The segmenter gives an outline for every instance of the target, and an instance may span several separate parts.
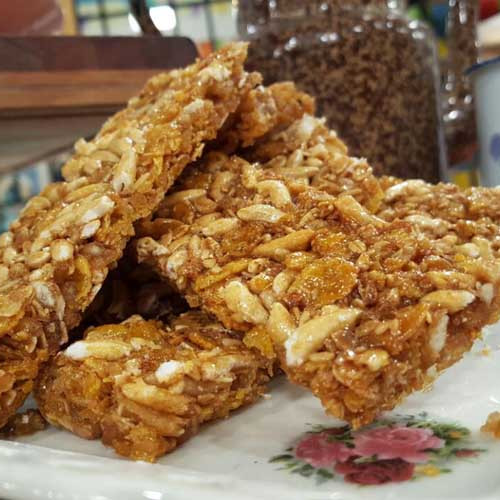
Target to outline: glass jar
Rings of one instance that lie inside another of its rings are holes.
[[[314,0],[306,2],[297,0],[241,0],[238,24],[241,37],[250,41],[248,68],[262,72],[266,84],[282,80],[293,80],[300,88],[316,97],[318,113],[326,117],[329,124],[349,146],[352,155],[367,157],[377,174],[387,174],[405,178],[419,177],[432,182],[439,181],[440,173],[446,171],[446,159],[439,96],[439,72],[433,32],[424,23],[409,20],[404,13],[405,2],[400,0]]]
[[[477,25],[479,10],[479,3],[474,0],[450,0],[447,24],[448,54],[442,73],[444,78],[443,99],[444,126],[448,155],[448,162],[450,175],[457,183],[466,185],[473,183],[478,151],[477,134],[472,88],[470,80],[465,71],[478,62]]]

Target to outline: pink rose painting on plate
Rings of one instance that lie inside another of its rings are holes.
[[[330,435],[323,433],[315,433],[308,436],[300,441],[295,450],[296,457],[304,461],[317,468],[328,466],[335,462],[345,462],[355,454],[353,449],[348,447],[340,441],[333,441],[329,440]]]
[[[435,436],[432,430],[428,428],[420,428],[397,425],[393,427],[381,427],[357,433],[354,438],[354,453],[360,456],[376,456],[380,459],[394,459],[398,458],[410,463],[422,463],[427,462],[429,458],[429,453],[425,450],[432,450],[441,448],[445,445],[445,441]]]
[[[470,447],[469,440],[470,431],[462,426],[430,420],[426,414],[421,414],[416,417],[410,416],[380,420],[371,425],[353,432],[348,426],[330,428],[319,426],[301,436],[294,446],[288,449],[286,453],[273,457],[270,462],[283,464],[282,469],[307,477],[314,477],[319,484],[335,477],[342,477],[344,481],[361,485],[375,485],[404,482],[414,478],[426,476],[430,477],[451,472],[447,465],[454,459],[474,459],[486,450]]]
[[[413,478],[415,465],[400,459],[392,459],[390,460],[379,460],[371,462],[359,463],[352,461],[341,463],[337,463],[334,468],[335,472],[343,475],[345,481],[365,485],[376,485],[388,482],[402,482]]]

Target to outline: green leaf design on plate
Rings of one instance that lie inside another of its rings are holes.
[[[283,454],[272,457],[269,461],[270,463],[274,463],[284,461],[286,461],[294,458],[292,455],[288,454]]]

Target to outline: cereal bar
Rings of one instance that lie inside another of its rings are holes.
[[[161,200],[165,192],[186,165],[200,156],[206,141],[214,139],[230,114],[236,110],[243,96],[260,82],[260,75],[245,73],[243,66],[247,51],[246,43],[232,44],[186,68],[160,74],[150,79],[138,96],[131,99],[127,107],[109,119],[91,142],[80,139],[75,145],[76,154],[63,168],[63,176],[68,181],[84,177],[90,183],[107,183],[132,206],[137,218],[146,217]]]
[[[271,363],[256,350],[247,348],[239,338],[203,314],[193,311],[180,316],[169,325],[135,316],[120,324],[105,325],[89,329],[84,339],[73,344],[53,358],[42,370],[35,389],[35,395],[41,412],[50,423],[67,429],[84,438],[91,439],[101,438],[104,444],[111,446],[121,455],[138,460],[154,461],[164,454],[170,452],[197,432],[202,423],[226,417],[231,411],[256,401],[264,392],[271,370]]]
[[[384,195],[381,185],[374,175],[366,160],[347,156],[347,148],[334,131],[328,129],[323,120],[307,115],[298,117],[295,121],[286,123],[288,126],[281,129],[273,130],[250,148],[240,153],[247,161],[260,163],[263,168],[271,168],[297,182],[312,185],[332,195],[348,194],[364,205],[371,212],[378,210]]]
[[[185,69],[158,75],[148,82],[139,96],[131,99],[127,108],[110,118],[92,141],[79,140],[75,146],[76,153],[62,169],[66,182],[52,184],[30,201],[8,232],[0,236],[0,428],[22,403],[30,391],[40,363],[67,341],[67,331],[79,323],[82,313],[97,294],[109,270],[119,258],[127,241],[133,235],[133,222],[150,214],[183,168],[201,154],[205,142],[213,139],[229,115],[236,110],[241,100],[259,81],[258,75],[249,75],[242,69],[246,53],[246,44],[233,44]]]
[[[378,210],[379,215],[387,220],[410,218],[415,215],[427,214],[429,217],[452,224],[474,225],[474,232],[478,226],[490,222],[494,225],[500,222],[500,188],[471,187],[463,189],[453,184],[442,183],[435,185],[417,179],[404,181],[390,177],[382,177],[379,184],[384,192],[383,201]],[[426,224],[421,223],[422,227],[429,226],[428,220]],[[416,222],[419,218],[413,218]]]
[[[385,220],[373,213],[381,209],[385,193],[365,162],[347,157],[344,145],[316,119],[306,115],[272,140],[274,151],[281,151],[279,158],[268,155],[265,141],[248,153],[253,163],[239,156],[214,151],[206,155],[200,164],[189,167],[161,204],[153,221],[155,232],[147,236],[147,227],[141,229],[141,237],[135,242],[137,257],[173,283],[192,306],[200,306],[212,313],[228,328],[245,332],[245,344],[255,346],[271,358],[276,354],[290,379],[308,388],[320,398],[328,413],[347,420],[355,427],[371,422],[381,411],[391,409],[410,393],[430,383],[442,369],[457,361],[470,347],[484,325],[497,320],[500,303],[499,288],[500,268],[496,243],[475,232],[474,224],[468,224],[470,231],[456,234],[451,225],[447,234],[427,232],[412,220]],[[330,179],[330,194],[309,184],[325,164],[333,171],[338,167],[339,177]],[[256,156],[272,158],[265,164],[255,163]],[[295,137],[291,151],[289,137]]]
[[[290,172],[295,175],[299,172],[308,179],[307,183],[332,195],[348,194],[354,197],[370,211],[385,220],[406,219],[413,224],[418,224],[421,230],[428,233],[449,233],[452,225],[455,231],[492,238],[496,236],[500,222],[500,189],[473,187],[462,189],[453,184],[432,184],[419,180],[403,180],[393,177],[376,178],[366,160],[348,156],[346,147],[318,119],[310,120],[310,126],[315,129],[316,141],[323,135],[325,141],[336,142],[335,146],[327,153],[321,145],[313,149],[304,148],[300,138],[298,122],[285,130],[273,131],[254,146],[241,154],[249,161],[258,161],[266,168],[278,168],[284,173]]]
[[[244,95],[237,110],[230,116],[217,136],[216,140],[211,145],[211,149],[223,151],[228,154],[233,153],[240,149],[252,148],[257,143],[267,142],[269,138],[288,128],[293,122],[303,117],[304,114],[313,114],[315,110],[315,103],[312,97],[298,90],[292,82],[281,82],[265,87],[260,85]]]

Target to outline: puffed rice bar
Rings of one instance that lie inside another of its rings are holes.
[[[131,99],[127,108],[110,118],[92,141],[79,140],[75,146],[76,153],[62,169],[66,182],[51,185],[30,201],[8,232],[0,236],[0,428],[22,403],[31,389],[40,364],[67,339],[67,331],[79,323],[82,313],[96,295],[109,270],[119,258],[127,241],[133,233],[133,222],[151,213],[182,169],[201,154],[205,142],[214,139],[230,113],[236,110],[241,100],[259,81],[259,75],[248,75],[243,68],[246,51],[246,44],[233,44],[183,70],[176,70],[151,78],[139,96]]]
[[[404,220],[418,227],[421,232],[433,239],[442,239],[442,243],[449,246],[461,241],[468,244],[462,250],[472,252],[476,257],[483,246],[482,239],[487,239],[495,258],[500,257],[500,188],[471,187],[464,190],[453,184],[441,183],[435,185],[419,180],[403,180],[392,177],[376,178],[366,160],[350,157],[346,154],[347,148],[336,139],[337,152],[334,147],[327,153],[322,146],[313,148],[300,143],[299,127],[295,124],[286,130],[266,137],[252,149],[241,153],[246,160],[262,162],[262,167],[277,169],[284,175],[300,175],[304,178],[303,182],[334,196],[351,195],[370,212],[387,222]],[[316,141],[333,141],[334,134],[326,129],[319,119],[309,123],[316,136]]]
[[[327,153],[321,145],[313,149],[304,148],[299,131],[301,127],[293,126],[285,130],[273,131],[250,149],[240,153],[247,161],[258,161],[265,168],[276,168],[285,174],[290,167],[295,167],[288,171],[296,176],[300,173],[307,183],[332,195],[348,194],[354,197],[370,211],[384,220],[404,219],[419,225],[421,230],[434,236],[455,231],[464,233],[463,237],[482,236],[491,239],[496,237],[500,220],[500,188],[473,187],[462,189],[453,184],[440,183],[436,185],[427,183],[421,180],[403,180],[392,177],[376,178],[366,160],[348,156],[346,146],[337,140],[338,152],[331,154],[333,150]],[[309,126],[315,129],[316,133],[331,138],[332,134],[319,120],[309,121]]]
[[[302,118],[304,114],[315,114],[315,102],[311,96],[298,90],[292,82],[279,82],[266,87],[260,85],[244,96],[236,112],[231,115],[218,135],[213,148],[224,152],[228,154],[260,144],[264,142],[269,143],[270,138],[275,136],[288,127],[295,121]]]
[[[85,312],[85,319],[79,329],[110,323],[118,323],[137,313],[147,319],[160,319],[165,322],[171,317],[187,311],[188,306],[169,284],[160,278],[146,266],[138,266],[126,253],[120,261],[116,270],[111,272],[97,296]],[[314,112],[314,100],[309,96],[301,92],[290,82],[282,82],[266,87],[260,85],[243,95],[237,110],[228,119],[218,134],[214,144],[230,151],[248,148],[271,133],[275,134],[288,127],[295,121],[307,113]],[[141,225],[145,227],[148,223],[144,220]]]
[[[342,173],[337,197],[309,185],[310,180],[323,165],[350,165],[362,162],[345,156],[345,148],[332,131],[326,133],[321,121],[306,115],[283,134],[283,138],[295,135],[294,151],[281,155],[280,164],[271,166],[247,162],[244,158],[213,152],[206,155],[202,164],[188,169],[160,206],[154,221],[157,229],[153,237],[142,236],[136,243],[138,260],[147,263],[176,286],[192,306],[201,306],[212,313],[228,328],[246,332],[245,341],[272,357],[276,353],[290,379],[313,390],[330,414],[348,420],[355,427],[371,422],[381,411],[391,409],[408,394],[425,386],[443,369],[456,361],[469,349],[483,326],[498,318],[500,266],[495,242],[474,234],[456,233],[434,236],[412,221],[385,221],[363,205],[367,194],[358,188],[350,170]],[[384,198],[383,190],[369,179],[370,169],[361,165],[369,183],[379,195],[378,207]],[[265,144],[258,146],[253,153],[263,155]],[[211,203],[211,212],[199,209]],[[286,150],[285,139],[279,148]]]
[[[447,227],[447,224],[455,224],[463,232],[475,233],[481,228],[482,234],[486,237],[494,237],[498,230],[496,226],[500,221],[500,188],[471,187],[463,189],[453,184],[442,183],[435,185],[427,183],[421,180],[408,180],[404,181],[391,177],[383,177],[379,180],[381,188],[384,192],[384,197],[377,213],[386,220],[403,219],[420,221],[415,215],[426,215],[435,220],[434,226]],[[421,228],[431,228],[432,224],[422,219]],[[468,226],[472,229],[466,230],[464,226]]]
[[[35,389],[35,395],[41,412],[50,423],[65,428],[86,439],[101,438],[104,444],[111,446],[121,455],[138,460],[154,461],[164,454],[170,452],[197,432],[202,423],[227,417],[231,411],[254,402],[264,393],[271,370],[271,363],[256,350],[247,348],[239,338],[203,314],[193,311],[180,316],[168,326],[158,321],[146,321],[137,315],[120,324],[102,326],[88,330],[84,339],[73,344],[50,361],[42,370]]]

